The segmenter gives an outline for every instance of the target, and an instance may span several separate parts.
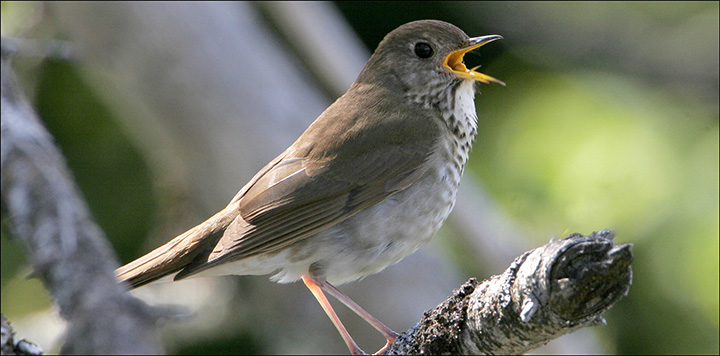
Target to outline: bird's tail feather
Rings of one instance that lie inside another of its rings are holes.
[[[207,258],[224,231],[234,218],[233,214],[224,209],[207,220],[143,256],[117,269],[116,276],[120,282],[128,282],[134,288],[156,281],[164,277],[174,275],[192,263],[198,263],[197,259]]]

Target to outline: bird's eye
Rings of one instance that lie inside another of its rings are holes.
[[[419,58],[423,58],[424,59],[429,58],[433,56],[434,52],[433,48],[428,43],[424,42],[420,42],[415,45],[414,52]]]

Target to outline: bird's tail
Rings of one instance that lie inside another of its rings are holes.
[[[121,282],[127,281],[134,288],[156,281],[164,277],[173,276],[189,265],[201,263],[200,259],[206,258],[213,249],[227,227],[234,220],[234,215],[226,208],[205,221],[145,255],[117,269],[116,273],[117,279]]]

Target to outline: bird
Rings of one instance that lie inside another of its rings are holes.
[[[352,354],[364,354],[335,313],[325,294],[333,296],[365,320],[386,338],[386,343],[377,353],[384,352],[399,336],[335,287],[377,273],[414,252],[437,232],[453,208],[460,182],[478,126],[475,102],[475,82],[504,85],[502,81],[464,66],[464,54],[503,37],[497,34],[471,38],[455,25],[437,20],[418,20],[401,25],[383,38],[350,88],[324,111],[287,149],[262,168],[219,212],[156,249],[116,270],[118,280],[135,288],[151,283],[205,276],[273,274],[271,280],[281,283],[303,281],[332,321]]]

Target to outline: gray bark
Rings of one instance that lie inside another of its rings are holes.
[[[387,350],[387,354],[523,354],[542,346],[553,339],[584,327],[606,323],[601,315],[628,293],[632,280],[632,271],[630,265],[633,259],[629,244],[617,245],[611,240],[614,236],[611,231],[606,230],[586,236],[574,234],[560,240],[555,240],[542,247],[529,251],[518,257],[504,273],[480,283],[473,278],[454,291],[450,297],[433,310],[428,311],[417,325],[405,333]]]
[[[16,336],[15,332],[4,314],[0,314],[0,325],[2,338],[0,342],[0,355],[42,355],[43,351],[39,346],[25,339],[21,339]]]
[[[2,183],[1,187],[3,216],[8,216],[13,235],[22,242],[36,274],[53,295],[63,318],[70,323],[62,353],[97,354],[110,354],[159,353],[162,349],[155,335],[155,316],[141,301],[128,295],[115,280],[114,271],[118,262],[102,231],[92,219],[84,201],[80,196],[61,154],[19,89],[3,55],[2,67],[1,160]]]

